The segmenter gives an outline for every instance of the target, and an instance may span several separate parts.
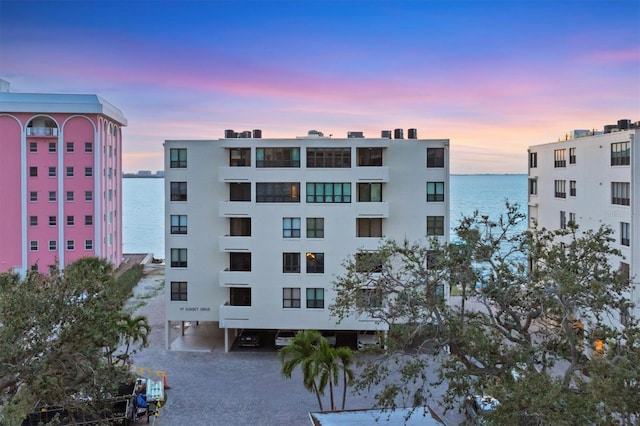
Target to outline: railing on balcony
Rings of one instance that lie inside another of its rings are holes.
[[[58,128],[46,127],[28,127],[26,128],[27,136],[51,136],[53,137],[58,136]]]

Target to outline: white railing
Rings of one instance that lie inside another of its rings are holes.
[[[27,130],[27,136],[58,136],[58,130],[57,128],[47,127],[27,127],[26,132]]]

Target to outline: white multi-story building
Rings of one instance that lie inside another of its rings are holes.
[[[224,331],[226,351],[239,329],[281,330],[286,329],[305,329],[354,331],[380,329],[381,325],[364,318],[349,318],[338,325],[327,309],[334,299],[333,280],[345,272],[341,262],[361,250],[376,250],[382,238],[425,242],[435,236],[444,244],[449,239],[449,141],[445,139],[418,140],[416,129],[409,129],[408,139],[402,139],[402,129],[396,129],[392,140],[390,131],[383,131],[381,138],[364,138],[361,132],[349,132],[347,138],[324,137],[321,132],[310,131],[308,136],[283,139],[262,139],[260,130],[238,133],[228,130],[222,140],[165,140],[166,300],[167,347],[171,322],[217,322]]]
[[[640,303],[640,152],[637,148],[640,124],[620,119],[617,125],[606,125],[602,131],[575,130],[562,141],[529,147],[529,175],[528,204],[530,225],[552,229],[565,229],[569,221],[574,221],[582,230],[597,229],[604,224],[613,228],[615,240],[614,247],[620,250],[623,258],[610,259],[613,266],[619,265],[622,270],[628,273],[635,283],[632,298],[635,303]],[[640,312],[636,309],[636,318]]]

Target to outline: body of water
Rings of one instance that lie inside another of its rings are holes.
[[[123,178],[123,253],[152,253],[157,258],[164,258],[164,179],[156,178]],[[450,202],[451,228],[456,227],[462,217],[472,214],[474,210],[495,219],[505,212],[505,199],[514,204],[519,204],[522,212],[527,214],[527,175],[452,175],[450,183]],[[526,230],[526,221],[522,222],[521,230]]]

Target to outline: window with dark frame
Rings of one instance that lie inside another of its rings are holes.
[[[56,226],[57,224],[57,216],[49,216],[48,220],[49,226]]]
[[[36,166],[33,166],[29,167],[29,176],[32,177],[37,177],[38,175],[38,168]]]
[[[239,201],[251,201],[251,183],[229,183],[229,195],[230,201],[234,202]]]
[[[170,168],[187,168],[187,148],[170,148]]]
[[[445,153],[444,148],[427,148],[427,163],[426,168],[444,168],[445,164]]]
[[[49,248],[49,251],[53,251],[57,250],[57,241],[55,240],[49,240],[48,244]]]
[[[283,288],[283,308],[301,308],[301,288]]]
[[[537,195],[537,179],[533,178],[528,180],[529,186],[529,195]]]
[[[280,148],[268,148],[258,147],[256,150],[256,168],[281,168],[292,167],[296,168],[300,167],[300,147]]]
[[[66,218],[66,222],[67,226],[74,226],[75,224],[75,217],[72,215],[68,215]]]
[[[306,252],[306,273],[324,273],[324,253],[318,253]]]
[[[85,167],[85,171],[84,176],[87,177],[93,177],[93,168],[91,167]]]
[[[30,251],[38,251],[38,241],[30,241]]]
[[[330,183],[308,182],[306,185],[306,199],[307,203],[351,203],[351,182],[339,183]]]
[[[56,177],[56,167],[54,166],[49,166],[48,169],[48,176],[51,177]]]
[[[186,281],[171,281],[171,301],[187,301],[188,285]]]
[[[610,166],[621,166],[630,165],[631,152],[630,151],[630,141],[624,142],[611,143],[611,159]]]
[[[90,240],[85,240],[85,250],[93,250],[93,240],[92,240],[88,239]]]
[[[187,256],[187,248],[172,248],[170,252],[171,256],[171,267],[188,267]]]
[[[382,183],[358,183],[358,202],[382,202]]]
[[[230,217],[229,222],[230,236],[251,236],[251,218],[247,218],[243,217],[242,218]]]
[[[615,205],[619,205],[630,206],[630,182],[611,182],[611,203]]]
[[[91,142],[85,142],[84,147],[85,154],[86,153],[92,153],[93,151],[93,143]]]
[[[564,180],[554,180],[555,198],[566,198],[566,181]]]
[[[324,288],[306,288],[306,308],[315,308],[324,309]]]
[[[230,293],[229,304],[232,306],[252,306],[251,287],[230,287],[229,291]]]
[[[351,148],[306,148],[307,164],[305,165],[309,168],[351,168]]]
[[[569,163],[571,164],[575,164],[576,162],[576,148],[574,147],[570,148],[569,149]]]
[[[75,250],[75,241],[73,240],[67,240],[66,244],[66,248],[68,251],[72,251]]]
[[[383,166],[383,159],[382,148],[377,148],[369,147],[371,148],[364,147],[362,148],[357,148],[358,162],[358,166],[370,167],[371,166]]]
[[[382,218],[356,218],[357,237],[382,237]]]
[[[230,155],[229,158],[229,167],[251,167],[251,148],[232,148],[228,150]]]
[[[172,234],[187,234],[187,215],[171,215],[170,218],[171,225],[170,232]]]
[[[560,211],[560,229],[566,229],[567,221],[566,216],[566,212],[564,211]]]
[[[555,168],[566,167],[566,149],[556,149],[558,150],[554,150],[554,166]]]
[[[283,238],[301,238],[301,219],[298,217],[283,217]]]
[[[48,147],[48,152],[53,153],[55,153],[57,150],[57,146],[56,142],[49,142]]]
[[[30,200],[31,202],[35,202],[38,201],[38,195],[37,191],[30,191]]]
[[[624,222],[620,222],[621,227],[619,228],[621,229],[620,234],[620,244],[624,246],[630,246],[630,242],[631,232],[630,223]]]
[[[55,202],[57,200],[57,196],[56,191],[49,191],[48,193],[48,197],[49,201]]]
[[[283,253],[283,264],[282,273],[300,273],[300,253],[290,252],[288,253]]]
[[[66,176],[69,177],[73,177],[74,175],[74,167],[72,166],[67,166],[66,169]]]
[[[256,203],[300,203],[300,182],[258,182],[256,185]]]
[[[91,191],[85,191],[85,201],[93,201],[93,192]]]
[[[427,236],[444,236],[444,216],[427,216]]]
[[[529,155],[529,168],[537,168],[537,152],[530,152]]]
[[[85,215],[84,224],[88,226],[93,225],[93,216],[91,215]]]
[[[38,151],[38,146],[37,142],[30,142],[29,149],[30,152],[34,153]]]
[[[251,271],[251,253],[243,252],[230,252],[229,255],[230,262],[229,271]]]
[[[170,201],[187,201],[187,182],[170,182]]]
[[[38,216],[30,216],[30,226],[37,226],[38,224]]]
[[[66,145],[66,152],[69,153],[73,153],[75,150],[75,146],[74,142],[67,142]]]
[[[324,218],[314,217],[310,217],[306,219],[306,238],[324,238]]]
[[[570,196],[576,196],[577,190],[576,186],[576,182],[575,180],[571,180],[569,181],[570,185]]]
[[[440,202],[444,201],[445,193],[445,182],[427,182],[427,202]]]

